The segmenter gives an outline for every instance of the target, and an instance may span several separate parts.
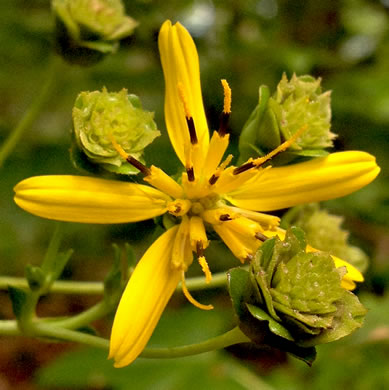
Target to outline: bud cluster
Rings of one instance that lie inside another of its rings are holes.
[[[153,119],[154,113],[143,110],[139,98],[134,95],[129,95],[126,89],[116,93],[108,92],[104,87],[102,91],[84,92],[80,93],[75,102],[73,113],[74,136],[78,147],[88,158],[92,163],[99,164],[111,171],[121,173],[134,173],[138,171],[128,172],[120,168],[128,165],[119,154],[113,143],[114,142],[120,145],[126,153],[137,159],[141,159],[144,149],[160,134]]]
[[[243,128],[239,143],[239,147],[242,161],[246,159],[255,151],[260,155],[264,155],[270,150],[274,149],[284,141],[289,139],[302,128],[307,128],[291,146],[287,153],[298,156],[318,156],[322,154],[324,149],[332,146],[335,135],[330,130],[331,115],[330,98],[330,91],[322,93],[321,85],[321,79],[316,79],[309,75],[301,76],[293,75],[290,81],[284,73],[275,93],[271,97],[269,90],[266,86],[261,86],[259,90],[259,102]]]
[[[52,7],[56,20],[56,29],[57,49],[64,58],[69,62],[84,65],[90,65],[100,60],[103,56],[116,50],[118,46],[118,41],[132,34],[134,29],[138,23],[130,17],[125,15],[125,11],[121,0],[52,0]]]
[[[261,338],[260,342],[297,354],[316,345],[334,341],[347,335],[362,325],[366,310],[355,295],[341,287],[341,280],[346,272],[346,268],[336,268],[333,260],[330,255],[324,252],[305,252],[306,245],[304,232],[296,227],[287,231],[284,242],[277,237],[267,240],[259,250],[248,271],[240,269],[239,273],[233,270],[229,274],[230,295],[239,318],[242,331],[253,340],[258,342],[258,332]]]

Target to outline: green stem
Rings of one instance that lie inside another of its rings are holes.
[[[67,294],[95,295],[102,295],[104,290],[103,282],[90,282],[68,281],[55,281],[50,288],[50,292],[56,293]],[[18,277],[0,277],[0,290],[6,290],[10,286],[19,288],[24,289],[28,288],[28,284],[26,279]]]
[[[176,347],[160,348],[146,348],[139,357],[145,358],[164,359],[190,356],[200,354],[227,347],[239,343],[250,342],[250,339],[247,338],[237,326],[231,330],[223,334],[199,343]],[[109,346],[109,340],[99,337],[64,328],[55,324],[47,323],[42,321],[32,322],[29,336],[36,336],[52,338],[64,341],[70,341],[108,350]],[[0,334],[12,336],[17,335],[24,335],[19,329],[16,321],[5,320],[0,322]]]
[[[36,316],[35,312],[40,296],[48,291],[54,277],[53,273],[55,268],[55,263],[62,237],[62,223],[57,223],[41,266],[42,271],[46,274],[45,280],[39,289],[35,290],[30,290],[27,295],[26,300],[23,305],[20,315],[18,319],[20,328],[29,333],[33,320]]]
[[[83,327],[88,325],[97,319],[103,317],[109,313],[113,309],[103,300],[90,308],[74,316],[61,320],[57,320],[53,323],[56,327],[60,327],[70,329],[75,329]]]
[[[63,328],[50,324],[46,323],[39,322],[34,324],[34,334],[38,336],[47,337],[79,343],[88,345],[104,349],[109,349],[109,340],[99,337],[83,333],[76,331]]]
[[[42,109],[47,102],[53,88],[58,73],[58,66],[60,63],[60,59],[53,56],[48,67],[46,74],[46,80],[44,83],[42,88],[37,96],[35,97],[33,102],[17,125],[12,131],[1,147],[0,150],[0,169],[4,162],[11,153],[27,129],[34,123]]]
[[[0,333],[1,335],[12,336],[20,335],[22,334],[18,326],[17,321],[13,320],[0,320]]]
[[[68,281],[55,281],[50,288],[50,292],[55,293],[70,294],[93,295],[102,295],[104,291],[104,287],[102,282],[90,282]],[[207,284],[203,276],[190,278],[186,280],[187,287],[191,291],[224,287],[227,280],[225,271],[213,275],[211,282]],[[28,287],[27,281],[23,278],[2,276],[4,277],[0,277],[0,290],[6,290],[10,286],[16,287],[24,289]],[[176,289],[181,292],[181,284],[179,284]]]
[[[196,291],[205,289],[209,289],[221,287],[225,287],[227,280],[226,272],[223,272],[212,275],[212,280],[208,283],[205,282],[205,277],[203,276],[190,278],[186,279],[186,284],[187,288],[191,291]],[[182,289],[181,282],[175,290],[181,291]]]
[[[54,266],[59,249],[62,238],[63,233],[62,232],[62,228],[63,224],[60,222],[56,222],[53,234],[48,247],[45,254],[41,267],[46,274],[52,272],[53,266]]]
[[[237,326],[231,330],[223,334],[199,343],[184,346],[168,348],[146,348],[140,356],[146,358],[174,358],[195,355],[227,347],[239,343],[250,342],[250,338],[249,340]]]

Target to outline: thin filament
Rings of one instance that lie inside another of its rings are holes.
[[[210,305],[205,305],[200,303],[192,297],[186,286],[185,279],[185,273],[186,272],[182,271],[182,276],[181,280],[182,286],[182,290],[187,300],[195,306],[203,310],[211,310],[214,308],[213,305],[209,304]]]

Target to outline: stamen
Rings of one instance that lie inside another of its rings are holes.
[[[194,145],[198,143],[197,135],[196,132],[194,122],[192,117],[186,117],[186,119],[189,131],[191,144]]]
[[[256,232],[255,237],[256,238],[261,241],[263,242],[267,240],[269,238],[267,237],[263,234],[259,232]]]
[[[193,118],[190,112],[183,85],[180,81],[178,84],[178,90],[179,96],[183,104],[186,119],[188,128],[189,131],[191,144],[194,145],[198,143],[197,135],[196,132]]]
[[[191,117],[191,115],[185,93],[184,88],[184,86],[182,82],[178,82],[177,86],[178,90],[179,96],[183,104],[185,115],[187,118]]]
[[[186,272],[182,271],[182,279],[181,277],[182,290],[187,300],[195,306],[203,310],[211,310],[214,308],[212,304],[206,305],[202,304],[195,300],[188,290],[186,286],[185,279],[185,273]]]
[[[209,184],[212,185],[214,185],[217,181],[224,170],[230,163],[233,157],[233,155],[231,154],[229,155],[228,155],[224,162],[218,167],[216,171],[211,177],[209,180]]]
[[[307,125],[303,125],[297,132],[291,136],[291,138],[284,142],[275,149],[266,155],[266,156],[256,159],[253,161],[256,167],[258,167],[278,154],[284,151],[288,148],[306,131],[308,127]]]
[[[227,206],[226,209],[233,213],[236,213],[242,216],[250,219],[259,223],[265,230],[273,230],[278,227],[280,222],[280,218],[272,215],[252,211],[243,209],[236,207],[231,206]]]
[[[193,182],[195,180],[194,171],[194,170],[193,166],[191,167],[186,168],[187,176],[188,176],[188,180],[189,182]]]
[[[239,215],[229,211],[228,209],[224,208],[218,208],[216,209],[208,209],[204,211],[201,215],[201,216],[204,221],[213,225],[218,225],[223,224],[223,222],[229,221],[234,219],[238,217]]]
[[[231,112],[231,90],[229,86],[227,81],[223,78],[221,81],[224,91],[224,100],[223,111],[220,118],[219,128],[218,132],[220,136],[224,136],[225,135],[227,131],[228,123]]]
[[[197,241],[196,244],[196,253],[198,257],[198,261],[205,275],[207,285],[212,279],[212,275],[207,262],[204,255],[204,251],[203,244],[201,241]]]
[[[251,262],[253,260],[254,256],[252,254],[248,254],[245,259],[246,262]]]
[[[139,170],[143,175],[148,176],[152,173],[151,172],[149,168],[133,157],[125,152],[123,148],[117,143],[113,136],[110,136],[110,139],[113,146],[122,158]]]
[[[211,282],[212,278],[212,275],[207,262],[204,256],[200,256],[199,258],[198,256],[198,261],[205,275],[206,281],[207,284]]]
[[[204,255],[204,249],[201,241],[197,241],[196,244],[196,253],[199,257],[203,257]]]
[[[222,79],[221,82],[222,85],[224,90],[224,101],[223,112],[226,113],[231,113],[231,89],[229,86],[228,82],[224,79]]]
[[[189,200],[185,199],[177,199],[173,201],[168,203],[167,207],[167,211],[171,214],[175,216],[181,216],[185,215],[189,211],[191,207],[191,203]]]
[[[251,159],[244,164],[234,169],[233,174],[236,175],[255,167],[257,168],[264,164],[267,161],[284,151],[288,148],[307,130],[308,126],[304,125],[294,134],[293,134],[291,138],[284,142],[275,149],[263,157],[255,159]]]
[[[217,173],[213,174],[209,180],[209,184],[212,185],[214,185],[217,181],[219,179],[220,175],[216,175],[216,174]]]
[[[233,174],[236,175],[237,175],[246,171],[254,167],[255,167],[255,165],[253,161],[250,161],[234,169]]]

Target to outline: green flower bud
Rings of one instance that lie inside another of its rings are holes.
[[[56,28],[57,48],[60,54],[69,62],[84,65],[90,65],[102,59],[104,55],[114,52],[117,49],[119,40],[131,35],[138,23],[130,17],[125,15],[125,11],[121,0],[52,0],[52,8],[56,18]]]
[[[125,152],[140,160],[146,146],[150,144],[160,134],[153,119],[154,113],[143,110],[139,98],[134,95],[128,95],[126,88],[117,93],[109,93],[104,87],[102,92],[98,91],[80,93],[77,98],[73,110],[73,120],[75,141],[79,149],[86,155],[90,162],[98,164],[109,171],[126,174],[133,174],[138,172],[120,156],[113,144],[113,140],[122,147]]]
[[[334,134],[330,132],[331,111],[330,102],[330,91],[322,93],[320,78],[316,79],[308,75],[298,77],[294,74],[289,82],[287,77],[284,73],[277,87],[277,91],[269,101],[269,107],[275,114],[281,132],[284,138],[288,139],[306,124],[308,128],[296,142],[296,146],[303,149],[320,149],[330,147],[333,145]]]
[[[305,253],[306,244],[304,232],[296,227],[287,232],[284,242],[277,237],[267,240],[261,247],[251,265],[245,281],[241,269],[238,279],[231,271],[229,276],[230,292],[235,309],[239,317],[241,330],[254,341],[267,344],[293,353],[302,358],[307,350],[311,355],[311,348],[316,345],[333,341],[346,336],[362,325],[366,310],[355,295],[341,287],[341,280],[347,270],[340,268],[336,268],[333,260],[329,254],[324,252]],[[245,285],[237,287],[237,283],[241,283]]]
[[[331,113],[330,100],[330,91],[323,93],[321,89],[321,79],[316,79],[308,75],[298,77],[294,74],[289,82],[284,73],[275,93],[270,98],[267,87],[261,86],[259,90],[259,102],[243,128],[239,143],[240,157],[242,163],[255,153],[261,156],[276,148],[282,142],[289,139],[298,131],[304,127],[308,127],[306,131],[291,145],[286,153],[288,157],[285,161],[289,161],[295,156],[303,156],[314,157],[326,154],[322,149],[332,146],[335,135],[330,130]]]
[[[344,221],[343,217],[330,214],[327,210],[321,209],[319,205],[315,203],[306,205],[298,206],[290,210],[283,218],[283,226],[288,227],[292,225],[298,226],[305,231],[307,237],[307,241],[314,247],[346,260],[362,272],[367,269],[369,262],[368,256],[359,248],[348,243],[349,233],[341,227]]]

